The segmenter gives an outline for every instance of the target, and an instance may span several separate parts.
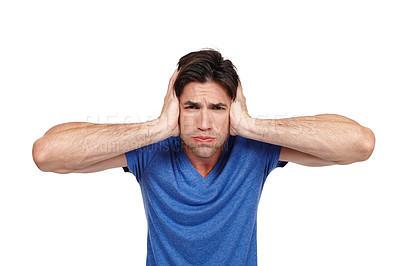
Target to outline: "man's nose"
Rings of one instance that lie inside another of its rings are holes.
[[[200,111],[198,123],[198,127],[199,129],[204,131],[206,130],[210,130],[212,127],[212,119],[211,115],[208,111],[207,109],[204,109],[200,110]]]

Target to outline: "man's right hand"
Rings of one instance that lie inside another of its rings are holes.
[[[161,114],[159,118],[162,123],[166,125],[168,131],[170,136],[179,136],[180,132],[179,123],[179,101],[176,95],[174,88],[174,84],[178,75],[178,70],[175,71],[170,79],[167,93],[164,99],[164,105]]]

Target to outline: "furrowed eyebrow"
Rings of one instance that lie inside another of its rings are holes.
[[[209,106],[210,107],[214,108],[223,107],[227,108],[228,107],[227,104],[222,103],[218,103],[216,104],[210,103]],[[184,105],[195,106],[197,107],[202,105],[200,104],[202,103],[198,102],[187,101],[182,104]]]
[[[215,108],[216,107],[223,107],[227,108],[227,105],[222,103],[218,103],[216,104],[209,104],[210,106]]]
[[[183,105],[198,106],[202,103],[197,102],[187,101],[184,103],[183,104]]]

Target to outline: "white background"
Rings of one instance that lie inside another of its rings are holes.
[[[325,113],[335,113],[347,116],[372,129],[376,136],[376,148],[370,160],[352,165],[320,168],[310,168],[289,164],[283,169],[277,169],[268,177],[259,207],[258,228],[258,259],[260,265],[400,265],[400,183],[397,165],[400,73],[400,12],[398,1],[358,1],[354,0],[324,1],[198,1],[29,1],[7,0],[0,3],[1,163],[0,196],[0,265],[144,265],[146,253],[146,223],[139,187],[134,176],[115,169],[93,174],[61,175],[41,172],[35,167],[31,155],[32,144],[51,126],[68,121],[84,121],[106,123],[142,122],[159,117],[169,78],[179,58],[189,52],[207,47],[217,48],[236,65],[243,84],[250,115],[261,118],[277,118]]]

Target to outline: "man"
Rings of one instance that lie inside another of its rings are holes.
[[[375,139],[372,131],[345,117],[337,115],[322,115],[271,120],[255,119],[249,116],[240,80],[232,63],[228,60],[224,60],[219,52],[212,50],[203,50],[188,54],[180,59],[177,70],[170,79],[161,114],[158,119],[139,124],[111,124],[67,123],[53,127],[34,143],[33,150],[34,161],[41,170],[59,173],[90,173],[116,167],[123,167],[136,176],[141,188],[148,223],[147,264],[174,265],[192,264],[197,265],[257,265],[256,221],[257,208],[263,186],[267,176],[274,168],[292,162],[308,166],[324,166],[338,164],[347,164],[368,159],[374,148]]]

